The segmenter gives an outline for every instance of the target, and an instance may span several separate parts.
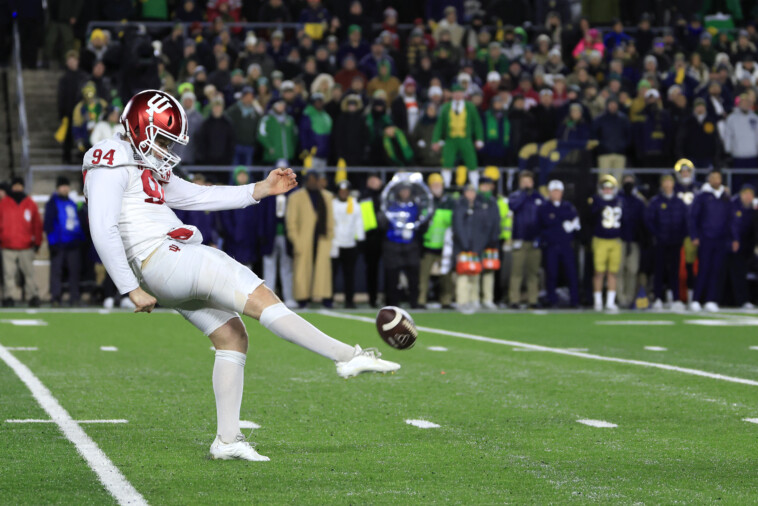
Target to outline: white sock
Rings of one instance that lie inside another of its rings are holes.
[[[602,292],[593,292],[594,300],[595,305],[599,305],[602,306]]]
[[[213,387],[216,400],[217,414],[217,433],[224,443],[234,442],[236,437],[240,432],[239,423],[244,381],[244,367],[247,355],[239,352],[228,350],[216,350],[213,374]]]
[[[354,348],[328,336],[286,307],[284,303],[278,303],[263,309],[259,321],[266,328],[281,338],[335,361],[349,361],[354,355]]]
[[[479,176],[479,172],[476,170],[470,170],[468,173],[468,182],[478,188]]]
[[[452,170],[450,169],[444,169],[440,172],[443,178],[444,186],[447,187],[445,188],[450,187],[452,180]]]
[[[607,305],[611,305],[615,304],[616,291],[610,291],[610,289],[607,293]]]

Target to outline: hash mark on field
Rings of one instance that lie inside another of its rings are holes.
[[[118,351],[118,348],[114,346],[101,346],[100,349],[102,351],[114,352]]]
[[[416,426],[416,427],[424,429],[435,428],[439,428],[440,425],[432,422],[420,419],[408,419],[404,421],[410,425]]]
[[[749,349],[751,350],[758,351],[758,346],[750,346]]]
[[[751,423],[758,424],[758,418],[744,418],[743,421]]]
[[[491,343],[559,354],[591,360],[634,365],[676,372],[696,376],[752,386],[758,386],[758,381],[689,368],[676,366],[663,363],[613,357],[581,352],[576,352],[563,349],[515,341],[500,339],[430,327],[418,326],[418,330],[453,337],[475,341]],[[374,319],[357,315],[341,313],[336,311],[320,310],[317,314],[339,318],[375,324]]]
[[[668,351],[667,348],[659,346],[644,346],[644,349],[650,351],[660,351],[660,352],[664,351]]]
[[[629,325],[652,326],[675,325],[675,321],[665,320],[603,320],[594,322],[598,325]]]
[[[128,423],[128,420],[122,419],[96,419],[94,420],[75,420],[76,423],[81,424],[97,424],[101,423],[110,424],[123,424]],[[4,421],[7,423],[56,423],[55,420],[49,419],[9,419]]]
[[[12,351],[38,351],[38,347],[6,347],[7,350]]]
[[[258,429],[262,427],[258,424],[254,422],[245,420],[240,420],[239,425],[241,430],[242,429]]]
[[[430,351],[434,351],[443,352],[448,351],[448,348],[440,346],[430,346],[426,349]]]
[[[512,351],[521,352],[540,352],[545,351],[547,350],[542,350],[529,348],[525,348],[521,347],[523,348],[513,348]],[[587,348],[559,348],[559,349],[567,351],[578,352],[586,352],[590,350]]]
[[[578,419],[577,422],[586,425],[598,428],[615,428],[619,426],[616,424],[600,420],[586,419]]]
[[[686,320],[684,322],[685,324],[705,326],[758,326],[758,318],[739,318],[723,319],[708,319]],[[725,314],[720,316],[726,316]]]
[[[58,401],[33,373],[31,370],[0,344],[0,358],[18,377],[27,387],[41,408],[48,414],[64,435],[74,446],[87,463],[107,490],[120,505],[147,505],[145,498],[136,490],[106,455],[61,405]]]
[[[15,326],[45,326],[48,324],[44,320],[32,319],[4,319],[0,321],[0,323],[8,323]]]

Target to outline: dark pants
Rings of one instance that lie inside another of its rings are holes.
[[[555,306],[558,302],[556,291],[559,273],[562,266],[567,280],[570,293],[570,302],[571,306],[576,306],[579,304],[578,295],[578,284],[576,262],[575,254],[570,244],[564,245],[547,246],[544,251],[545,257],[546,281],[547,298],[550,305]]]
[[[254,146],[238,145],[235,146],[234,160],[234,164],[236,165],[253,166]]]
[[[70,246],[66,247],[51,247],[50,288],[51,300],[55,302],[60,302],[62,295],[62,285],[64,269],[64,263],[68,271],[68,277],[70,301],[73,304],[79,301],[80,297],[79,288],[81,265],[81,253],[78,246]]]
[[[693,300],[701,302],[704,297],[705,302],[719,302],[721,295],[723,280],[724,266],[727,255],[727,240],[701,239],[698,251],[698,259],[699,271],[697,277],[694,293]]]
[[[354,301],[355,283],[355,267],[358,254],[358,247],[350,248],[339,248],[339,257],[332,259],[332,278],[336,280],[337,273],[341,268],[343,281],[343,287],[346,305],[352,305]]]
[[[412,266],[398,267],[386,269],[386,284],[385,288],[386,296],[386,304],[392,306],[397,306],[400,302],[400,292],[398,285],[401,272],[404,272],[408,281],[409,302],[412,308],[418,306],[419,282],[419,264]]]
[[[654,250],[655,259],[654,276],[654,291],[656,299],[664,300],[664,283],[672,292],[674,301],[680,301],[679,286],[679,272],[681,248],[681,244],[673,245],[656,244]]]
[[[369,304],[373,307],[377,304],[378,285],[379,275],[379,267],[382,254],[382,244],[381,237],[378,241],[368,238],[364,244],[364,257],[366,265],[366,283],[369,300]]]
[[[737,253],[729,253],[727,261],[727,271],[732,290],[734,302],[735,306],[741,306],[747,302],[749,297],[747,277],[747,257],[743,254],[739,252]]]

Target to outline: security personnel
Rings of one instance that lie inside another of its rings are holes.
[[[661,178],[661,191],[651,201],[645,213],[645,223],[654,241],[654,289],[655,301],[652,309],[662,309],[664,297],[664,283],[672,293],[672,309],[677,310],[683,309],[679,291],[679,273],[680,251],[687,232],[687,219],[688,207],[685,203],[675,192],[674,177],[670,174],[664,174]]]
[[[694,245],[698,248],[698,258],[699,270],[690,309],[694,311],[701,310],[700,300],[705,300],[705,311],[719,311],[718,303],[723,288],[724,264],[732,239],[730,218],[732,209],[727,189],[723,186],[721,173],[714,170],[709,173],[707,181],[701,188],[700,193],[695,197],[690,212],[690,236]]]
[[[540,238],[540,243],[545,256],[546,286],[548,302],[551,307],[556,307],[558,303],[556,288],[561,267],[568,281],[571,307],[579,307],[578,286],[576,261],[572,243],[574,236],[574,232],[581,229],[577,212],[573,204],[562,200],[564,189],[563,183],[558,180],[553,180],[548,183],[549,202],[539,208],[538,215],[541,233]]]
[[[688,211],[700,189],[700,184],[696,181],[695,174],[695,165],[689,160],[684,158],[677,161],[674,167],[676,178],[674,189],[675,194],[684,202],[688,209]],[[697,248],[693,244],[691,239],[688,235],[683,242],[685,265],[687,276],[688,302],[691,302],[695,283],[694,263],[697,257]]]
[[[621,201],[618,196],[618,182],[613,176],[604,175],[599,179],[598,188],[598,195],[593,199],[591,210],[594,226],[592,244],[595,268],[593,283],[594,306],[595,310],[603,310],[602,292],[604,279],[607,275],[607,295],[605,308],[609,310],[618,310],[615,300],[617,285],[617,274],[620,268],[622,249],[621,238],[621,221],[623,210]]]
[[[442,176],[438,173],[432,173],[428,179],[428,185],[433,195],[434,201],[434,213],[430,221],[429,227],[423,237],[423,254],[420,268],[419,305],[422,307],[426,305],[431,273],[435,264],[440,265],[442,260],[442,253],[447,232],[451,228],[454,203],[444,192],[444,182]],[[452,271],[440,275],[440,291],[439,298],[443,309],[452,309],[452,298],[453,288]]]
[[[749,300],[749,295],[747,279],[748,264],[753,254],[755,243],[753,224],[756,213],[753,207],[753,200],[755,196],[755,190],[750,184],[745,184],[738,195],[731,199],[731,229],[733,241],[727,263],[728,278],[730,281],[735,305],[747,309],[754,309],[753,305]]]

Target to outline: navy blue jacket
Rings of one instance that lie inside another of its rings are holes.
[[[519,190],[512,193],[509,197],[509,208],[514,214],[512,239],[519,240],[533,241],[537,239],[540,233],[538,218],[538,209],[545,201],[542,195],[534,189],[529,193]]]
[[[223,249],[226,253],[239,262],[243,264],[253,264],[258,258],[256,230],[256,224],[258,211],[257,206],[250,206],[246,208],[220,211],[220,221],[225,234],[224,236]]]
[[[574,237],[574,230],[572,227],[571,232],[566,232],[564,225],[565,222],[576,222],[578,225],[578,214],[573,204],[562,200],[557,207],[553,202],[549,201],[538,208],[538,218],[541,232],[540,239],[540,244],[544,247],[557,247],[570,245]]]
[[[754,246],[753,227],[754,225],[755,211],[752,206],[745,209],[738,194],[731,199],[731,228],[732,240],[739,240],[740,247],[738,253],[744,255],[752,255]]]
[[[629,195],[622,192],[619,195],[623,210],[621,220],[621,239],[625,242],[640,242],[644,233],[644,222],[645,204],[643,200],[634,194]]]
[[[693,202],[696,195],[700,190],[700,184],[694,181],[688,185],[684,185],[677,181],[674,187],[674,192],[679,198],[683,200],[685,204],[689,207]]]
[[[652,199],[645,213],[645,222],[648,229],[659,245],[681,245],[687,234],[687,217],[688,209],[683,200],[673,193],[671,197],[667,197],[661,193]]]
[[[599,116],[593,121],[592,128],[592,138],[599,141],[598,150],[598,154],[625,154],[631,143],[632,138],[631,133],[631,124],[627,116],[620,111],[615,114],[605,113]]]
[[[731,205],[729,197],[724,191],[718,199],[712,192],[709,184],[703,184],[700,193],[696,196],[690,209],[690,235],[692,239],[719,240],[731,239],[730,219],[731,215]]]

